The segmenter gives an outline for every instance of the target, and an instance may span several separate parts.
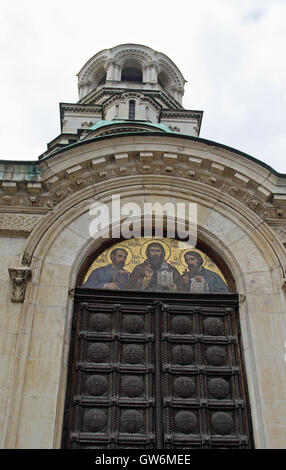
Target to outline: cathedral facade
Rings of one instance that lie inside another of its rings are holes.
[[[238,150],[199,137],[203,111],[183,109],[182,100],[186,79],[167,55],[142,45],[124,44],[98,53],[85,64],[78,74],[78,103],[60,103],[61,134],[51,142],[37,161],[0,161],[0,218],[0,295],[1,341],[0,426],[1,448],[16,449],[101,448],[284,448],[286,427],[286,322],[285,281],[286,205],[285,177],[262,162]],[[192,244],[178,235],[183,206],[191,208],[184,223],[185,233],[192,227]],[[162,208],[158,233],[152,209]],[[170,229],[166,212],[170,207],[174,224]],[[109,217],[96,223],[105,210]],[[150,217],[145,218],[146,207],[151,208]]]

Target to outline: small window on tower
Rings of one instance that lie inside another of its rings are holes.
[[[149,108],[147,105],[145,108],[145,116],[146,120],[149,120]]]
[[[128,119],[130,120],[134,120],[135,118],[135,100],[130,100],[129,103],[129,115]]]

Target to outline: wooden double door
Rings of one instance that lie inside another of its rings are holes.
[[[247,390],[240,342],[237,295],[183,294],[121,291],[117,292],[97,289],[77,288],[75,294],[74,320],[70,353],[70,366],[67,390],[63,442],[63,448],[125,449],[249,448],[253,447]]]

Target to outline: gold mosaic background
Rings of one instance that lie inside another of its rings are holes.
[[[124,248],[128,253],[127,259],[124,268],[131,273],[136,265],[140,264],[145,261],[146,257],[145,253],[148,245],[155,241],[161,243],[165,250],[165,259],[182,274],[187,268],[184,258],[184,253],[191,250],[199,253],[203,259],[203,265],[205,268],[215,272],[226,282],[226,280],[217,266],[205,253],[195,248],[191,248],[189,244],[173,239],[152,237],[154,238],[133,238],[127,239],[113,246],[106,250],[92,263],[83,281],[84,284],[93,270],[111,263],[110,254],[117,247]]]

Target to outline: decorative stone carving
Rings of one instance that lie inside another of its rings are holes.
[[[22,206],[29,207],[34,206],[52,209],[68,196],[104,179],[111,179],[122,177],[121,164],[114,167],[114,163],[108,157],[104,157],[106,162],[103,170],[100,165],[92,165],[91,172],[84,174],[83,168],[76,173],[82,176],[72,183],[66,173],[61,174],[53,188],[49,186],[49,193],[44,192],[32,201],[30,197],[14,195],[0,195],[0,205]],[[199,161],[206,164],[206,168],[201,168],[199,172],[191,169],[180,163],[187,157],[182,154],[178,154],[178,160],[176,164],[172,166],[172,176],[179,178],[187,178],[217,189],[223,193],[228,194],[233,198],[245,205],[263,219],[283,220],[286,216],[286,211],[278,214],[276,210],[280,209],[267,204],[264,199],[253,195],[247,187],[239,186],[235,183],[234,178],[228,179],[221,177],[214,178],[212,174],[212,166],[209,171],[207,169],[208,160],[196,157],[189,157],[188,160],[190,166]],[[24,231],[30,232],[41,215],[5,214],[2,219],[5,223],[4,229],[10,229],[10,227],[15,227],[15,231],[22,230],[18,224],[22,225]],[[146,174],[146,166],[136,163],[132,158],[132,153],[127,152],[128,158],[128,166],[124,167],[124,175],[129,176]],[[166,168],[162,163],[164,151],[162,152],[159,160],[148,162],[148,173],[159,175],[166,175]],[[278,230],[283,239],[286,233],[281,233],[284,227]],[[0,220],[0,230],[1,228],[1,218]],[[21,220],[17,218],[20,216]]]
[[[276,226],[275,225],[271,227],[275,230],[275,231],[283,244],[286,244],[286,227],[282,225],[281,227],[280,225]]]
[[[25,233],[30,233],[38,222],[40,221],[43,216],[41,215],[23,214],[13,213],[8,214],[0,214],[0,231],[9,231]]]
[[[169,129],[175,132],[180,133],[180,128],[177,126],[171,126],[170,124],[169,128],[171,128]]]
[[[23,255],[22,260],[22,265],[25,266],[29,266],[31,257],[26,251]]]
[[[74,298],[75,294],[75,289],[73,288],[71,289],[69,289],[68,293],[71,298]]]
[[[246,295],[242,294],[239,294],[239,301],[241,305],[246,299]]]
[[[12,283],[11,301],[14,302],[18,303],[22,303],[24,300],[26,287],[27,283],[31,278],[31,269],[26,267],[22,267],[18,268],[9,268],[9,273]]]
[[[81,123],[81,126],[84,127],[91,127],[94,123],[91,121],[85,121]]]

